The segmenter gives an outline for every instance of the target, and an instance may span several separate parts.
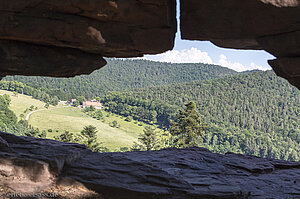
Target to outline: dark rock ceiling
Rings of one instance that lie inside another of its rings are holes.
[[[269,60],[269,63],[276,73],[280,76],[288,79],[290,83],[300,88],[300,0],[237,0],[200,0],[186,0],[181,2],[181,33],[183,39],[209,41],[220,47],[239,49],[244,49],[265,50],[274,55],[277,59],[273,60]]]
[[[177,27],[176,18],[176,0],[114,0],[50,0],[46,1],[36,0],[16,0],[12,1],[0,0],[0,76],[11,75],[34,75],[66,77],[89,73],[107,64],[102,57],[135,57],[147,54],[157,54],[172,49],[174,45],[174,40]],[[183,39],[196,40],[208,40],[221,47],[240,49],[264,49],[278,58],[268,61],[278,75],[288,79],[290,83],[300,88],[300,9],[299,0],[246,0],[242,2],[238,0],[186,0],[181,2],[181,30]]]
[[[144,0],[126,0],[118,1],[96,0],[50,0],[46,1],[36,0],[0,0],[0,75],[4,76],[9,74],[59,76],[73,76],[85,73],[90,73],[106,64],[102,57],[136,57],[145,54],[156,54],[169,50],[173,48],[175,35],[177,27],[176,22],[176,5],[175,0],[158,0],[154,1]]]
[[[0,0],[0,76],[11,75],[36,75],[66,77],[89,73],[107,64],[102,57],[134,57],[146,54],[157,54],[173,48],[175,35],[177,27],[176,18],[176,0],[50,0],[46,1],[38,0]],[[200,0],[185,0],[180,3],[182,39],[197,40],[208,40],[221,47],[240,49],[263,49],[274,55],[277,59],[268,61],[278,75],[288,79],[290,83],[300,88],[300,0],[294,0]]]

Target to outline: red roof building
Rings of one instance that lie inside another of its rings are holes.
[[[85,102],[83,102],[83,108],[92,106],[96,109],[103,109],[104,108],[101,103],[96,100],[89,100]]]

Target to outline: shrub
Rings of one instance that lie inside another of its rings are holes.
[[[130,122],[132,121],[132,117],[131,116],[127,116],[129,117],[126,117],[125,121]]]
[[[118,125],[118,124],[116,120],[115,120],[109,125],[112,127],[116,127],[117,129]]]

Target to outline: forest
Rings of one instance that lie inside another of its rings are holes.
[[[107,66],[94,72],[90,76],[84,75],[72,78],[26,77],[21,76],[7,77],[0,82],[0,89],[9,90],[34,96],[37,99],[51,103],[61,100],[66,100],[74,98],[99,99],[107,111],[126,117],[141,121],[150,125],[158,125],[158,129],[170,130],[172,121],[176,121],[176,115],[188,101],[194,101],[203,121],[208,126],[204,131],[203,142],[198,144],[214,152],[222,153],[231,152],[288,160],[300,160],[300,91],[285,80],[275,75],[274,71],[251,71],[240,73],[219,66],[204,64],[176,64],[164,63],[141,60],[125,60],[109,59]]]
[[[300,123],[299,119],[300,107],[300,94],[299,90],[288,84],[288,82],[278,77],[271,71],[262,71],[206,81],[178,84],[140,89],[126,92],[113,92],[106,95],[101,101],[107,109],[111,111],[125,116],[131,115],[143,121],[156,122],[162,128],[169,128],[170,122],[174,118],[174,114],[180,109],[185,102],[190,101],[195,101],[199,112],[205,121],[209,126],[205,133],[204,145],[212,151],[217,152],[224,153],[228,151],[273,158],[287,159],[292,160],[299,159],[300,150]]]
[[[176,83],[180,83],[189,82],[197,80],[207,80],[221,77],[234,75],[238,73],[230,69],[221,66],[198,63],[200,64],[177,64],[165,63],[142,60],[129,60],[107,59],[107,66],[95,71],[89,75],[83,75],[72,78],[31,77],[23,76],[8,76],[2,79],[4,80],[21,82],[36,89],[40,89],[52,96],[56,96],[61,100],[65,100],[79,96],[83,96],[88,99],[98,97],[103,97],[107,92],[114,91],[123,91],[160,85],[166,85]]]
[[[37,99],[55,106],[56,105],[58,104],[59,100],[57,96],[46,93],[43,89],[37,89],[17,81],[9,81],[1,80],[0,83],[0,89],[3,90],[11,91],[17,93],[24,94],[30,96],[31,96],[35,99]]]

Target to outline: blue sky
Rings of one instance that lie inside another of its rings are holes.
[[[147,59],[157,61],[179,63],[205,63],[221,65],[232,69],[240,72],[241,71],[257,69],[263,70],[267,70],[271,69],[267,62],[268,59],[275,59],[272,55],[262,50],[236,50],[232,49],[220,48],[208,41],[196,41],[182,40],[180,37],[180,32],[179,27],[176,35],[175,46],[173,50],[157,55],[145,55],[144,58]],[[177,18],[179,22],[179,4],[177,4]]]

